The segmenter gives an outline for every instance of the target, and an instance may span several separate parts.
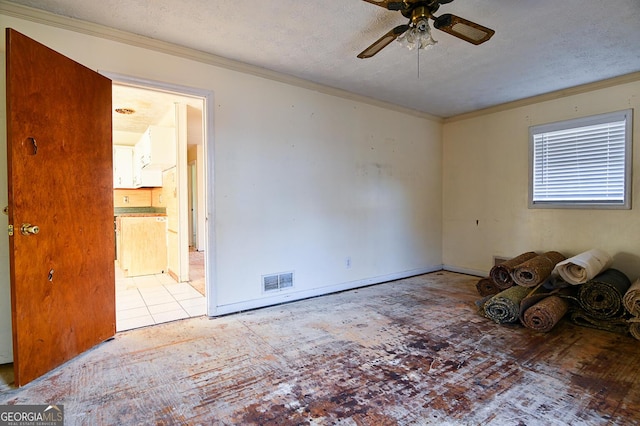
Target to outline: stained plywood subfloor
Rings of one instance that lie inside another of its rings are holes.
[[[0,404],[55,403],[64,404],[68,424],[235,424],[288,425],[311,424],[374,425],[417,424],[486,425],[579,425],[640,424],[640,343],[630,337],[579,327],[565,321],[548,334],[539,334],[519,326],[499,326],[478,315],[475,306],[477,278],[454,273],[441,272],[264,309],[213,319],[201,317],[118,334],[116,338],[81,356],[23,388],[1,391]]]

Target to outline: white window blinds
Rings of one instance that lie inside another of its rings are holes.
[[[530,128],[531,164],[530,206],[585,207],[599,206],[616,208],[629,208],[631,130],[631,110],[533,127]]]

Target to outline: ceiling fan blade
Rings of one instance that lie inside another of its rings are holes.
[[[402,34],[409,29],[409,25],[404,24],[396,27],[387,33],[363,51],[356,57],[363,59],[372,57]]]
[[[379,0],[363,0],[363,1],[383,7],[389,10],[403,10],[409,7],[409,5],[402,1]]]
[[[494,35],[495,31],[491,29],[452,14],[444,14],[439,17],[434,17],[434,27],[475,45],[478,45],[489,40]]]

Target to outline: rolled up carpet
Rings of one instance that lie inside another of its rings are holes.
[[[593,328],[626,335],[630,332],[630,323],[622,317],[604,319],[596,318],[590,315],[581,309],[572,309],[570,315],[570,320],[574,323],[578,325]]]
[[[527,328],[542,332],[548,332],[562,319],[569,309],[569,302],[566,300],[558,296],[548,296],[526,310],[524,313],[522,321]]]
[[[564,288],[571,286],[572,285],[563,280],[561,276],[554,274],[552,271],[552,274],[543,282],[543,286],[547,289],[552,290]]]
[[[537,256],[536,252],[526,252],[516,257],[494,266],[490,271],[490,277],[500,290],[506,289],[514,285],[511,273],[516,266]]]
[[[481,314],[484,315],[484,307],[485,303],[494,295],[486,295],[488,296],[484,296],[482,299],[475,301],[475,304]]]
[[[557,292],[557,291],[548,289],[542,284],[541,284],[532,289],[528,289],[531,291],[520,301],[520,309],[519,316],[520,320],[524,325],[524,315],[525,311],[540,301],[549,296]]]
[[[625,313],[624,311],[622,299],[632,284],[626,275],[620,271],[615,269],[608,269],[591,280],[580,286],[577,298],[582,308],[590,315],[599,319],[605,319],[617,317]]]
[[[630,330],[629,328],[630,333],[635,339],[640,340],[640,318],[633,318],[630,320]]]
[[[559,252],[549,251],[524,262],[515,267],[512,272],[513,281],[520,286],[529,287],[533,287],[545,281],[550,275],[557,263],[567,258]]]
[[[624,306],[628,312],[637,317],[640,317],[640,279],[638,279],[630,287],[625,294],[623,298],[623,302]]]
[[[577,299],[578,287],[567,285],[567,287],[552,289],[546,288],[546,282],[534,288],[520,303],[520,320],[524,325],[524,313],[535,304],[548,297],[552,296],[556,296],[566,301],[566,302],[570,309],[574,305],[579,307],[579,303]]]
[[[500,290],[496,284],[489,278],[482,278],[477,282],[476,287],[479,294],[483,297],[496,294],[500,292]]]
[[[531,289],[519,286],[513,286],[505,290],[504,290],[490,298],[484,305],[484,312],[486,317],[499,324],[517,322],[519,318],[520,307],[520,303],[527,295],[531,290]]]
[[[599,249],[592,249],[562,261],[557,264],[555,269],[558,274],[567,282],[574,285],[585,283],[610,267],[613,262],[613,258],[605,252]]]

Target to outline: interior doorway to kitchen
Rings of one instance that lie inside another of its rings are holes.
[[[207,314],[206,240],[206,178],[207,92],[110,76],[113,81],[114,223],[116,238],[116,330],[121,331]]]

